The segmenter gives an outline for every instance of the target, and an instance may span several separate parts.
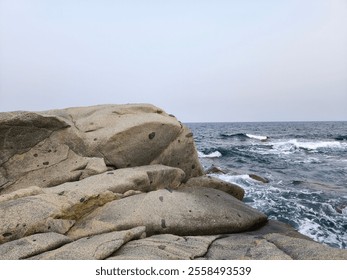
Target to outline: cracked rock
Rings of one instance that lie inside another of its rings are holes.
[[[64,235],[56,233],[50,232],[48,233],[40,233],[19,239],[0,245],[0,259],[5,260],[15,260],[28,258],[35,255],[48,251],[55,249],[72,241],[72,240]]]
[[[123,245],[129,241],[133,239],[137,239],[143,237],[145,231],[145,227],[139,227],[128,230],[116,232],[112,232],[79,239],[71,243],[65,245],[57,249],[40,254],[30,258],[36,260],[53,260],[57,259],[64,260],[101,260],[106,258],[112,254],[116,251]]]
[[[218,238],[218,236],[187,236],[183,237],[169,234],[161,234],[138,240],[131,241],[125,245],[108,258],[114,260],[120,259],[127,260],[182,260],[193,259],[204,256],[212,242]]]

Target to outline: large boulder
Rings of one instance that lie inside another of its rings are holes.
[[[203,187],[217,189],[227,193],[231,195],[240,200],[244,198],[245,191],[239,186],[235,184],[228,182],[222,180],[211,176],[205,176],[194,177],[189,179],[185,184],[188,187]]]
[[[54,232],[62,234],[66,233],[76,221],[86,214],[111,201],[119,199],[131,195],[139,193],[147,192],[161,188],[175,189],[180,185],[185,176],[184,172],[181,169],[159,165],[150,165],[141,167],[120,169],[107,172],[86,178],[78,182],[68,182],[54,187],[43,189],[36,187],[24,189],[0,196],[0,244],[9,241],[24,237],[32,234],[44,232]]]
[[[74,238],[79,238],[88,235],[117,230],[123,230],[139,226],[146,226],[146,232],[148,236],[155,234],[200,235],[211,235],[224,233],[239,232],[245,231],[259,227],[267,222],[267,217],[263,214],[240,201],[227,193],[214,189],[202,187],[183,187],[177,190],[163,189],[133,196],[111,202],[97,209],[77,222],[69,231],[68,235]]]
[[[102,173],[109,169],[115,169],[153,164],[162,164],[179,168],[184,171],[186,180],[192,177],[202,175],[203,171],[198,158],[191,132],[174,117],[152,105],[144,104],[131,104],[127,105],[104,105],[88,107],[73,108],[32,113],[28,112],[22,112],[0,113],[0,193],[7,193],[33,185],[44,188],[58,185],[66,182],[77,181],[90,176]]]

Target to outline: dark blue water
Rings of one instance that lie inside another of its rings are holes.
[[[224,180],[235,183],[243,187],[246,191],[245,202],[267,214],[272,219],[276,219],[291,224],[300,232],[319,242],[328,244],[333,247],[347,248],[347,122],[282,122],[280,123],[190,123],[186,124],[193,132],[202,165],[207,169],[213,165],[222,169],[226,173],[212,175]],[[268,179],[269,183],[263,183],[248,176],[250,174],[255,174]]]

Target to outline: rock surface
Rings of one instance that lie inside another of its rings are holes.
[[[346,250],[335,249],[315,242],[297,232],[289,226],[279,222],[269,221],[265,215],[243,203],[244,190],[236,185],[205,175],[198,158],[192,133],[173,116],[154,106],[146,104],[129,104],[125,105],[105,105],[38,112],[22,112],[0,113],[0,259],[249,259],[347,259]]]
[[[169,233],[179,235],[204,235],[234,232],[242,232],[263,225],[267,220],[265,215],[249,207],[229,194],[214,189],[201,187],[196,188],[188,187],[184,187],[178,190],[163,189],[133,196],[111,202],[87,215],[72,227],[68,235],[74,238],[86,236],[91,233],[96,234],[109,231],[122,230],[140,226],[146,226],[146,232],[148,235]]]

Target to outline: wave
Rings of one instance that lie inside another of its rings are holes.
[[[265,141],[269,139],[269,137],[268,136],[256,135],[245,133],[227,134],[229,133],[220,133],[220,136],[224,138],[237,138],[241,140],[254,139],[262,141]]]
[[[222,156],[222,155],[219,151],[215,151],[208,154],[206,154],[202,152],[198,151],[198,157],[203,158],[217,158]]]
[[[331,149],[339,148],[343,148],[343,146],[340,142],[334,141],[328,141],[310,142],[300,142],[296,140],[295,140],[291,142],[291,143],[298,148],[300,148],[310,150],[315,150],[323,148],[333,148]]]
[[[268,139],[268,136],[262,136],[258,135],[246,134],[246,136],[252,139],[256,139],[262,141],[264,141]]]
[[[293,145],[297,148],[302,149],[309,150],[328,149],[342,149],[347,148],[347,145],[337,141],[322,141],[310,142],[306,142],[294,140],[290,140],[289,143]]]
[[[347,143],[342,143],[338,141],[299,141],[296,139],[286,141],[282,142],[276,142],[272,143],[272,146],[273,150],[278,151],[284,154],[289,154],[295,152],[296,150],[317,151],[326,149],[333,150],[342,150],[347,149]]]
[[[213,174],[213,176],[225,181],[237,184],[245,189],[246,194],[243,200],[246,204],[263,212],[271,219],[275,219],[292,225],[301,233],[319,242],[328,244],[331,246],[339,248],[346,248],[347,233],[345,229],[347,208],[346,204],[342,199],[336,198],[331,198],[327,199],[325,191],[313,191],[302,186],[300,188],[296,187],[289,187],[283,188],[282,181],[271,183],[265,187],[259,187],[258,183],[250,178],[249,175]]]

